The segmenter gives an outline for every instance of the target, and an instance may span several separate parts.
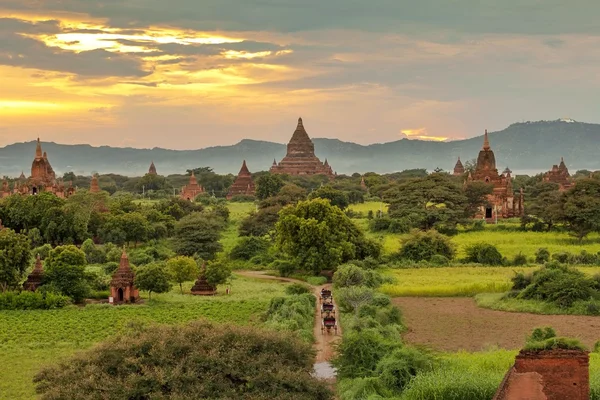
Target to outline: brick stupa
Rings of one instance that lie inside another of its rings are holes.
[[[255,185],[252,179],[251,174],[247,167],[246,161],[244,159],[242,166],[234,183],[230,188],[228,193],[226,197],[229,200],[235,196],[243,195],[252,196],[255,194]]]
[[[124,248],[121,258],[120,264],[117,270],[113,275],[110,284],[110,290],[112,299],[114,304],[133,303],[139,299],[139,292],[137,288],[135,288],[134,283],[135,275],[129,264],[128,257]]]
[[[149,176],[150,175],[157,175],[157,171],[155,165],[152,161],[148,171]]]
[[[44,275],[44,272],[41,260],[38,253],[36,261],[34,268],[23,285],[24,290],[35,291],[42,283]]]
[[[271,173],[276,174],[303,175],[326,175],[333,178],[334,174],[332,169],[327,162],[323,163],[316,156],[314,150],[314,144],[308,135],[303,125],[302,118],[299,118],[297,126],[287,146],[287,155],[278,163],[274,162],[270,170]]]
[[[199,194],[203,194],[204,190],[202,186],[198,184],[193,171],[192,171],[188,185],[184,186],[182,189],[180,197],[189,201],[193,201]]]
[[[460,157],[458,157],[458,159],[456,163],[453,171],[453,175],[456,176],[460,176],[464,175],[465,171],[465,169],[460,159]]]
[[[191,295],[216,295],[216,288],[212,286],[207,282],[206,273],[206,265],[207,264],[203,263],[199,276],[191,290]]]
[[[95,173],[92,177],[90,185],[90,192],[93,193],[97,193],[101,191],[101,190],[98,183],[98,179],[96,174]]]

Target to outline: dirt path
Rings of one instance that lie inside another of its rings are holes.
[[[525,339],[535,327],[552,326],[560,336],[564,336],[577,338],[590,348],[600,339],[600,317],[557,315],[542,315],[523,313],[512,313],[479,308],[472,298],[416,298],[394,298],[393,303],[401,309],[409,331],[404,335],[405,340],[411,343],[425,345],[438,350],[449,351],[465,350],[478,351],[494,346],[509,349],[519,349],[524,345]]]
[[[317,299],[315,314],[313,333],[315,338],[315,342],[313,346],[316,352],[315,364],[328,362],[334,357],[334,344],[340,340],[342,332],[338,322],[337,336],[334,332],[322,334],[321,329],[321,305],[319,301],[322,288],[331,289],[331,284],[317,286],[312,286],[313,292]],[[236,273],[242,276],[253,278],[275,280],[293,283],[299,283],[307,285],[306,282],[290,278],[286,278],[267,275],[262,271],[237,271]],[[336,311],[336,316],[339,314]],[[337,311],[337,304],[335,306]]]

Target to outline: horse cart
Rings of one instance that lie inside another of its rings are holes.
[[[335,305],[332,303],[322,303],[321,308],[321,315],[322,317],[325,313],[328,317],[330,315],[335,316]]]
[[[321,330],[322,334],[325,334],[325,332],[330,333],[332,329],[336,332],[334,333],[337,334],[337,322],[335,317],[331,316],[327,316],[323,318]]]
[[[326,289],[322,289],[320,295],[320,302],[322,303],[328,301],[330,302],[334,299],[333,298],[331,290]]]

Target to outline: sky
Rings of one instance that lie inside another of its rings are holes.
[[[0,0],[0,145],[33,140],[38,136],[44,141],[147,148],[191,149],[234,144],[245,138],[285,143],[290,139],[300,115],[310,136],[332,138],[364,144],[394,141],[403,138],[433,140],[456,140],[502,129],[514,122],[570,118],[585,122],[600,122],[600,22],[600,2],[596,0],[295,0]]]

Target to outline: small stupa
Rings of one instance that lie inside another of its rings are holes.
[[[34,291],[41,285],[43,280],[44,274],[43,266],[41,260],[39,253],[36,258],[36,262],[34,268],[27,278],[23,285],[24,290],[30,291]]]
[[[252,179],[251,174],[247,167],[245,159],[235,181],[232,185],[226,197],[229,200],[235,196],[242,195],[253,196],[255,193],[255,185]]]
[[[110,284],[110,296],[112,299],[114,304],[129,303],[135,303],[139,298],[139,291],[134,285],[135,275],[129,264],[129,259],[124,248],[123,251],[118,269],[113,275]]]
[[[191,290],[191,295],[216,295],[216,287],[211,286],[207,281],[206,274],[206,264],[203,262],[199,276]]]
[[[90,187],[90,193],[96,193],[100,192],[100,187],[99,187],[97,174],[94,174],[92,177]]]

